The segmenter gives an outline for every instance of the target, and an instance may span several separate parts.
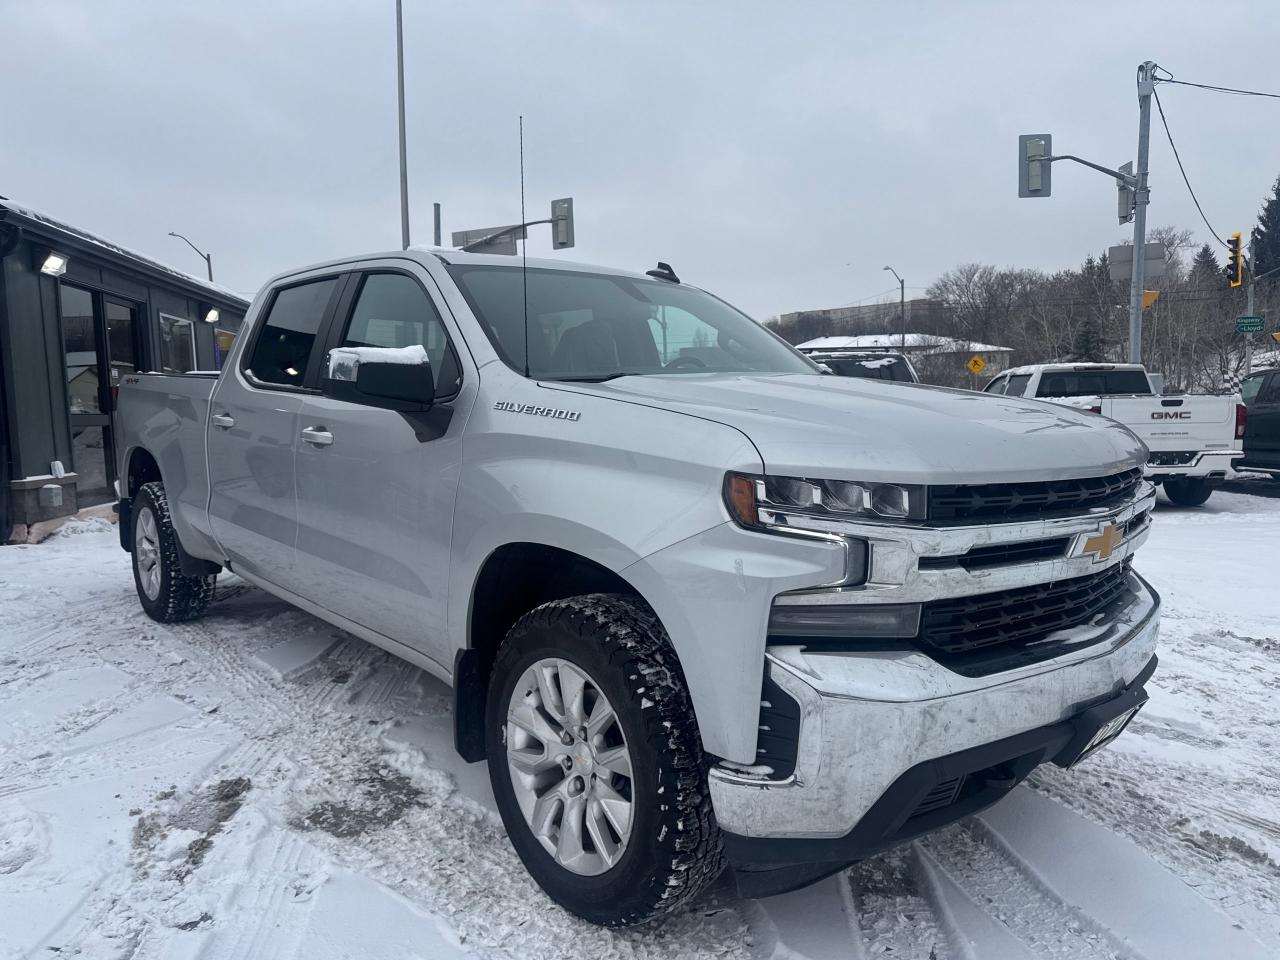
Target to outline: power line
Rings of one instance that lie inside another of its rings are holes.
[[[1197,88],[1215,92],[1246,96],[1255,96],[1280,99],[1280,94],[1234,88],[1176,80],[1171,76],[1156,79],[1160,83],[1169,83]]]
[[[1152,91],[1164,129],[1179,169],[1185,184],[1198,212],[1214,239],[1224,247],[1229,246],[1221,238],[1208,220],[1190,183],[1166,119],[1158,93],[1153,85]]]

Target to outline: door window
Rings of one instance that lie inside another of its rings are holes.
[[[111,300],[105,300],[105,310],[111,387],[118,387],[121,377],[127,374],[136,372],[140,366],[138,362],[135,332],[136,311],[134,307]]]
[[[1269,377],[1266,385],[1258,399],[1258,403],[1280,403],[1280,374],[1272,373]]]
[[[1005,393],[1007,382],[1005,378],[1001,377],[994,380],[986,387],[984,392],[1001,395]]]
[[[332,295],[339,281],[339,277],[330,277],[284,288],[277,291],[255,342],[251,359],[243,372],[263,384],[296,387],[303,385],[311,355],[319,330]]]
[[[456,392],[460,384],[460,370],[438,312],[423,288],[409,275],[397,273],[375,273],[365,276],[341,346],[398,348],[417,345],[423,346],[428,354],[438,396],[444,398]]]
[[[1019,397],[1023,396],[1031,378],[1031,375],[1011,375],[1008,380],[1005,390],[1003,391],[1006,395]]]
[[[159,315],[160,345],[160,358],[162,371],[170,373],[185,373],[197,369],[196,360],[194,325],[191,320],[163,314]]]
[[[1246,378],[1241,385],[1241,391],[1242,401],[1246,406],[1253,402],[1255,398],[1258,394],[1266,379],[1266,374]]]
[[[95,414],[101,412],[100,395],[101,380],[94,326],[93,297],[88,291],[62,283],[60,290],[60,307],[68,400],[71,414]]]

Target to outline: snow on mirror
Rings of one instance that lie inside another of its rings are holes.
[[[330,351],[328,357],[328,379],[336,381],[354,383],[357,379],[358,370],[361,363],[383,363],[401,365],[429,365],[429,358],[425,349],[421,344],[396,348],[372,347],[338,347]]]

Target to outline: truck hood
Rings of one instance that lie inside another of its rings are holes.
[[[598,384],[559,384],[555,387],[666,409],[729,425],[745,434],[759,450],[768,474],[908,483],[974,483],[1069,479],[1110,474],[1145,464],[1146,448],[1132,432],[1112,420],[1050,404],[961,390],[821,375],[791,374],[684,374],[667,376],[625,377]]]

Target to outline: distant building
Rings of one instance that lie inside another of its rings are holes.
[[[985,380],[1009,367],[1013,348],[926,334],[908,333],[904,336],[899,334],[875,334],[856,336],[830,336],[816,338],[797,345],[797,349],[819,361],[825,352],[835,353],[844,350],[880,351],[902,353],[908,357],[925,382],[940,383],[961,383],[966,372],[965,365],[975,354],[986,364],[979,375]]]
[[[779,322],[785,325],[796,321],[803,317],[827,320],[833,332],[843,328],[873,325],[889,330],[898,330],[901,326],[901,315],[905,306],[906,327],[927,328],[940,326],[946,321],[947,308],[941,301],[925,298],[907,300],[904,306],[897,301],[790,312],[779,316]]]
[[[14,524],[29,524],[115,499],[116,455],[113,416],[120,378],[135,371],[181,372],[219,369],[241,326],[248,302],[233,292],[192,277],[74,227],[0,199],[0,543],[5,542]]]

